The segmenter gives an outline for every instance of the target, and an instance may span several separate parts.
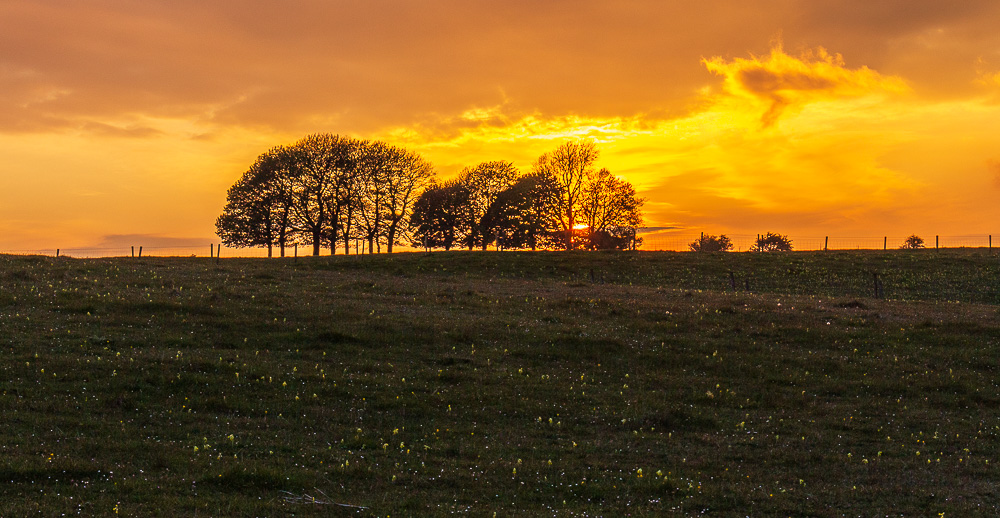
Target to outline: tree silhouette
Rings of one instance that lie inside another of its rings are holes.
[[[637,196],[634,188],[630,183],[615,176],[607,169],[601,169],[586,182],[582,191],[579,213],[586,228],[587,238],[584,246],[590,249],[620,249],[632,247],[635,236],[635,228],[642,224],[641,207],[645,201]]]
[[[331,134],[315,134],[304,138],[288,149],[293,165],[291,177],[294,192],[292,210],[295,229],[313,249],[313,255],[319,255],[323,242],[329,242],[333,253],[336,243],[339,217],[345,203],[349,202],[351,180],[356,170],[354,158],[359,142],[354,139]]]
[[[787,236],[769,232],[765,235],[760,235],[750,250],[754,252],[769,252],[792,251],[792,246],[791,241]]]
[[[288,147],[277,147],[260,156],[255,163],[227,193],[227,204],[217,222],[217,232],[229,246],[268,246],[279,245],[284,256],[284,247],[291,242],[312,244],[314,255],[318,255],[326,242],[334,254],[338,239],[342,239],[347,254],[351,239],[366,239],[370,253],[385,243],[390,253],[394,244],[405,238],[410,212],[418,194],[433,176],[432,167],[417,154],[379,142],[362,141],[332,134],[313,134]]]
[[[484,219],[491,204],[496,200],[500,193],[512,186],[520,176],[518,171],[510,161],[492,161],[481,163],[473,168],[466,168],[459,174],[459,181],[466,186],[469,192],[469,204],[471,211],[471,216],[469,231],[463,240],[470,250],[475,247],[479,247],[484,250],[495,239],[493,230],[484,224]]]
[[[408,221],[413,205],[419,194],[429,183],[433,176],[433,166],[418,155],[400,148],[390,147],[390,164],[386,178],[385,217],[387,222],[385,236],[388,253],[392,253],[394,244],[400,243],[409,229]]]
[[[916,235],[911,235],[905,239],[904,244],[899,248],[904,249],[921,249],[925,247],[924,240],[920,237]]]
[[[291,179],[292,160],[288,149],[280,146],[271,149],[258,157],[255,162],[227,192],[227,203],[216,223],[217,232],[225,245],[236,247],[268,246],[268,257],[272,256],[273,245],[279,246],[281,257],[285,255],[285,247],[293,240],[294,230],[291,219],[294,200]]]
[[[501,192],[490,206],[484,218],[484,226],[490,228],[499,249],[512,249],[548,247],[558,244],[563,244],[563,240],[556,241],[560,235],[560,189],[551,175],[540,173],[522,176],[510,187]]]
[[[725,235],[716,236],[703,234],[700,238],[689,244],[689,250],[697,252],[707,252],[728,251],[732,250],[733,245],[730,239]]]
[[[471,193],[464,182],[454,181],[439,185],[432,185],[423,191],[414,204],[410,225],[413,230],[412,241],[413,246],[427,249],[442,248],[449,250],[467,237],[471,227],[473,218],[470,201]]]
[[[575,244],[573,239],[575,227],[579,220],[578,212],[585,184],[594,173],[593,165],[600,154],[592,141],[569,141],[559,146],[552,152],[544,154],[537,159],[533,169],[536,174],[544,174],[552,177],[559,189],[559,198],[558,203],[560,231],[564,239],[563,246],[567,249],[573,249]]]

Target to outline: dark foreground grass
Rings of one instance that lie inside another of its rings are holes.
[[[675,254],[523,254],[471,253],[268,260],[0,258],[0,412],[0,515],[185,516],[493,515],[934,516],[995,515],[1000,504],[1000,389],[997,384],[1000,337],[1000,259],[987,250],[915,253]],[[879,272],[887,300],[874,300],[873,275]]]

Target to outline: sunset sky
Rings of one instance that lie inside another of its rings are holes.
[[[593,138],[602,150],[599,164],[632,182],[646,199],[647,225],[689,232],[752,234],[769,231],[810,236],[954,235],[1000,233],[1000,1],[986,0],[559,1],[405,1],[0,0],[0,251],[218,241],[213,230],[228,188],[267,148],[322,131],[378,139],[420,152],[444,179],[484,160],[510,160],[526,173],[535,158],[568,139]]]

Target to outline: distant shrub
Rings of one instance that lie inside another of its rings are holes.
[[[769,252],[792,251],[792,245],[791,240],[786,236],[769,232],[767,234],[759,236],[755,243],[749,251],[756,252]]]
[[[703,234],[700,238],[689,244],[689,250],[697,252],[711,252],[728,251],[733,249],[733,245],[729,238],[725,235],[716,236]]]
[[[911,235],[905,239],[904,243],[899,247],[902,249],[921,249],[925,247],[924,240],[920,237],[916,235]]]

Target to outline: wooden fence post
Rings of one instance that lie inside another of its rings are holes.
[[[828,250],[828,246],[829,236],[826,236],[825,238],[824,247],[824,251],[826,251]]]
[[[938,249],[939,249],[939,236],[935,236],[935,248]]]
[[[57,249],[56,251],[56,255],[54,255],[58,258],[60,254],[60,249]]]
[[[887,236],[884,236],[884,241],[883,250],[887,250]]]
[[[142,257],[142,253],[143,247],[141,246],[140,245],[139,250],[138,257],[140,258]]]
[[[989,249],[992,249],[992,235],[989,235],[988,238],[988,245]]]
[[[134,259],[135,257],[135,248],[134,244],[131,248],[131,255]]]
[[[214,244],[212,243],[210,243],[210,258],[214,258]]]

